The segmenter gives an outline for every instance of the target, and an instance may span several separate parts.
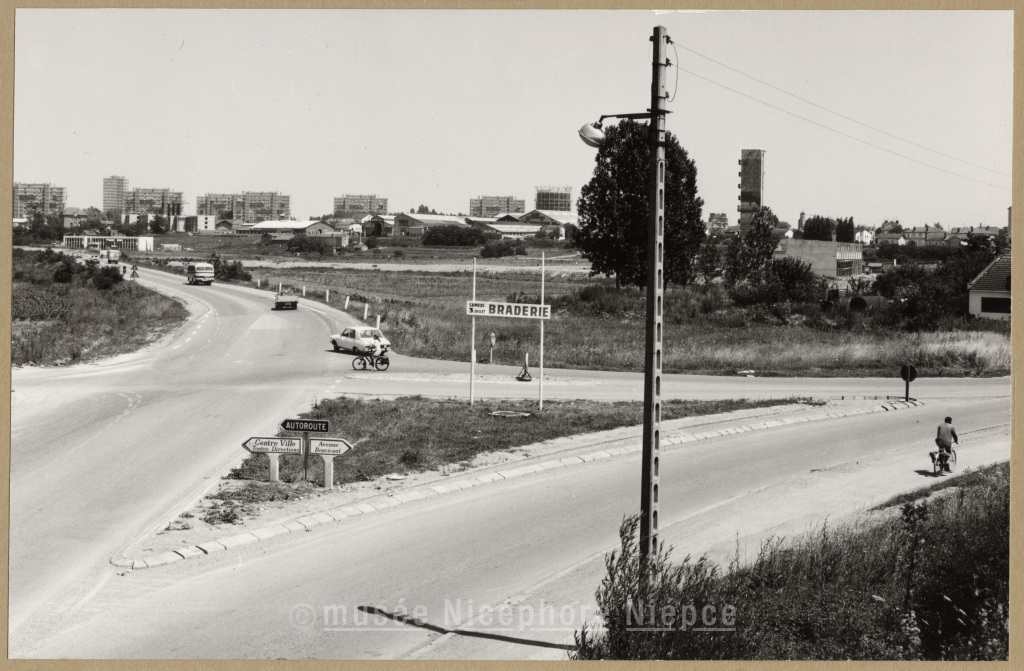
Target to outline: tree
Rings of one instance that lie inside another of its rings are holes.
[[[835,230],[836,234],[836,241],[841,242],[852,243],[856,241],[856,228],[852,217],[844,219],[840,219],[837,221]]]
[[[718,248],[719,240],[717,236],[709,235],[705,239],[696,258],[696,268],[704,284],[709,284],[722,274],[720,259],[720,253]]]
[[[579,227],[573,243],[592,264],[591,275],[615,276],[617,284],[646,286],[650,185],[650,148],[641,125],[631,120],[625,120],[607,129],[605,142],[597,152],[593,177],[582,189],[578,205]],[[702,199],[697,196],[697,168],[673,134],[666,133],[665,213],[664,222],[664,283],[686,284],[694,278],[694,260],[706,235],[701,220]]]
[[[835,228],[836,222],[829,218],[817,215],[815,215],[806,220],[803,230],[803,239],[808,240],[832,241],[832,235]]]

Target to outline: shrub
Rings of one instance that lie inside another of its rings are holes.
[[[321,254],[330,253],[332,248],[325,240],[301,234],[292,237],[287,243],[286,247],[287,251],[295,253],[314,253]]]
[[[485,243],[481,251],[482,258],[494,258],[518,255],[526,255],[527,251],[524,244],[521,240],[513,240],[503,239]]]
[[[211,257],[210,261],[214,267],[214,273],[215,279],[223,281],[239,281],[248,282],[252,280],[252,275],[244,267],[241,261],[223,261],[216,253]]]
[[[483,232],[477,229],[455,224],[448,224],[429,228],[422,235],[422,244],[428,246],[477,246],[485,243],[485,237]]]
[[[76,273],[75,263],[68,261],[64,261],[53,274],[53,282],[57,283],[66,284],[72,282]]]
[[[95,288],[102,290],[108,290],[117,284],[123,281],[123,277],[118,266],[107,266],[98,270],[92,277],[92,282]]]
[[[372,236],[364,238],[363,243],[368,249],[375,249],[379,246],[379,242],[378,237]]]

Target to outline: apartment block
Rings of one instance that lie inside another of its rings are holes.
[[[64,187],[58,187],[48,183],[31,184],[27,183],[13,183],[13,219],[26,218],[40,211],[43,215],[59,215],[63,212],[66,201],[66,192]]]
[[[258,223],[264,221],[286,220],[290,218],[290,196],[274,192],[244,192],[231,194],[207,194],[197,197],[196,214],[214,216],[220,219],[229,219],[246,223]]]
[[[343,216],[350,213],[362,213],[384,215],[388,213],[388,199],[379,197],[375,194],[369,195],[357,195],[347,194],[343,196],[334,198],[334,216]]]
[[[740,176],[739,214],[740,234],[745,235],[753,219],[763,204],[764,166],[764,150],[754,149],[743,149],[741,153],[739,178]]]
[[[525,200],[519,200],[512,196],[482,196],[470,200],[469,216],[474,217],[495,217],[499,214],[506,213],[521,213],[525,212]]]
[[[179,214],[183,200],[183,193],[166,188],[135,188],[125,193],[124,210],[125,214],[159,214],[164,215]]]
[[[571,194],[571,187],[536,187],[535,209],[549,211],[571,211],[572,207]]]
[[[129,182],[127,178],[122,176],[112,176],[103,179],[103,211],[108,212],[112,210],[120,210],[124,209],[125,199],[129,189]]]

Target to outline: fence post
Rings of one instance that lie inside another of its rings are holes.
[[[379,315],[376,315],[376,328],[379,330],[380,327],[381,315],[377,314]]]
[[[363,321],[365,322],[368,317],[368,307],[369,307],[368,303],[364,303],[364,310]]]
[[[327,289],[325,291],[325,302],[329,302],[330,298],[330,291],[331,290]]]
[[[283,283],[279,282],[278,291],[279,294],[281,292],[282,284]]]
[[[261,282],[260,278],[257,278],[257,288],[260,288],[261,284]]]
[[[302,288],[302,293],[303,297],[306,297],[306,287],[304,284]]]
[[[347,295],[345,299],[344,310],[347,311],[349,307],[349,301],[350,297],[348,296]]]

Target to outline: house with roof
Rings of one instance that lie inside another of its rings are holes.
[[[454,225],[465,228],[469,227],[464,218],[452,215],[409,214],[404,213],[394,216],[394,237],[421,237],[428,228],[446,225]]]
[[[559,211],[535,209],[520,216],[519,221],[524,224],[542,225],[542,232],[547,235],[557,232],[557,239],[564,239],[566,235],[566,229],[578,230],[578,214],[568,211]]]
[[[395,234],[395,216],[389,215],[369,215],[361,220],[361,231],[363,236],[372,237],[393,237]]]
[[[894,233],[890,232],[880,232],[875,234],[874,239],[876,245],[889,244],[894,244],[900,246],[905,246],[908,241],[905,235],[901,232]]]
[[[983,270],[968,286],[970,316],[1004,320],[1009,320],[1011,316],[1011,255],[1007,253],[998,257]]]
[[[296,235],[319,236],[332,236],[336,233],[331,226],[323,222],[310,220],[306,221],[276,220],[255,223],[247,232],[254,235],[269,234],[273,240],[288,240]]]
[[[937,246],[944,245],[947,235],[945,231],[939,228],[932,227],[926,225],[923,227],[916,227],[904,230],[902,234],[906,237],[908,244],[912,243],[919,246]]]
[[[855,242],[865,245],[870,245],[873,243],[875,234],[873,231],[866,229],[855,232]]]

